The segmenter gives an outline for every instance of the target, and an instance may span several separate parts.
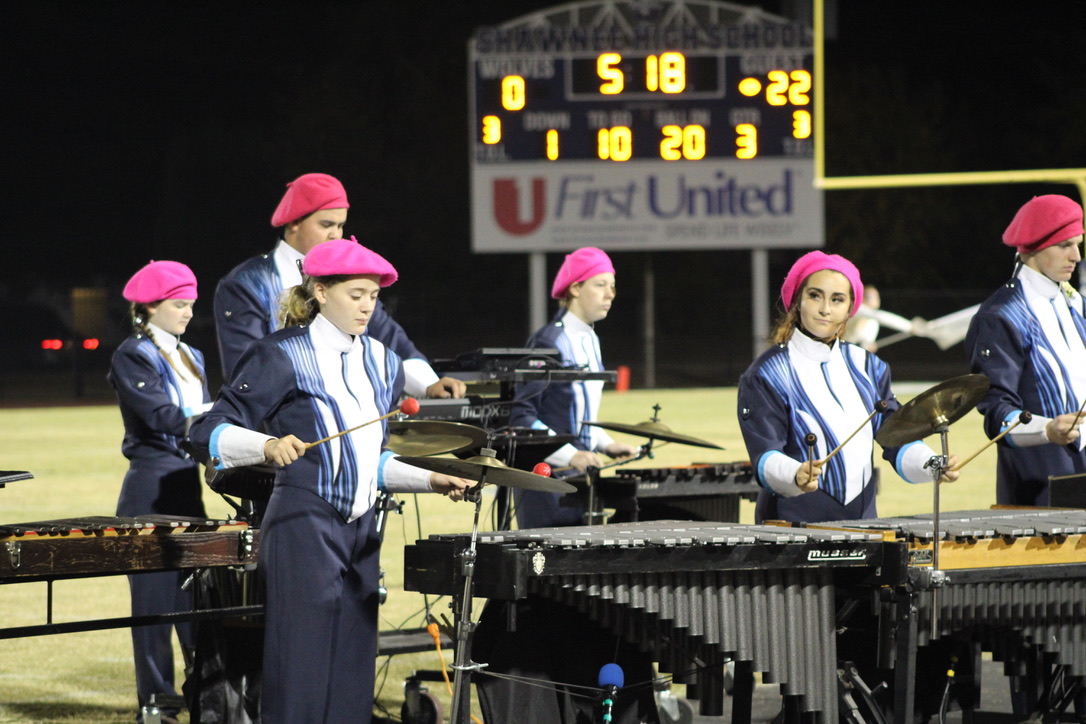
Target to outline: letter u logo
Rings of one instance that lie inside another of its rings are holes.
[[[501,229],[511,235],[520,236],[530,234],[540,226],[545,216],[546,204],[544,178],[533,178],[531,182],[532,198],[531,216],[529,221],[523,221],[520,206],[520,196],[516,179],[494,179],[493,192],[494,218]]]

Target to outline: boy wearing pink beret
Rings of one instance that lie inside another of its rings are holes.
[[[581,693],[596,685],[601,664],[611,662],[622,666],[627,682],[652,682],[654,674],[650,655],[623,641],[584,614],[554,602],[533,598],[513,603],[490,600],[481,617],[473,649],[496,675],[480,677],[476,684],[485,721],[538,723],[595,721],[595,702]],[[594,325],[607,317],[615,298],[615,268],[605,251],[587,246],[566,255],[552,285],[551,295],[561,306],[551,322],[533,334],[526,345],[531,348],[558,348],[562,364],[599,372],[605,369]],[[552,383],[534,382],[518,385],[509,423],[577,437],[547,457],[548,464],[580,471],[604,465],[602,456],[621,457],[637,454],[637,447],[615,441],[601,428],[581,423],[598,420],[604,382],[600,381]],[[586,524],[585,508],[561,505],[560,494],[514,489],[516,516],[520,529]],[[651,686],[630,687],[638,693],[617,698],[612,716],[614,724],[659,721]],[[516,630],[508,630],[507,621],[517,620]],[[533,680],[527,685],[520,677]]]
[[[122,484],[116,512],[120,517],[150,514],[205,517],[199,472],[195,462],[181,447],[189,419],[211,407],[202,353],[179,340],[192,317],[197,295],[197,280],[189,267],[176,261],[152,261],[133,275],[122,292],[129,304],[132,333],[114,352],[108,378],[116,393],[125,430],[121,451],[131,463]],[[142,711],[153,695],[176,696],[171,625],[132,627],[138,707],[137,721],[142,722]],[[193,609],[191,593],[181,588],[188,571],[169,571],[129,576],[132,616],[165,614]],[[196,643],[191,622],[177,623],[177,635],[184,649],[191,651]],[[165,710],[162,722],[175,721],[176,711]]]
[[[554,279],[550,296],[559,301],[560,308],[551,322],[531,336],[526,345],[530,348],[558,348],[563,365],[576,365],[590,371],[604,371],[599,341],[593,325],[607,317],[616,294],[614,266],[606,253],[598,248],[585,247],[568,254]],[[577,436],[576,442],[567,444],[545,459],[554,468],[564,467],[583,472],[589,467],[603,466],[601,455],[620,457],[634,455],[639,451],[634,446],[614,441],[601,427],[581,425],[585,421],[598,421],[604,383],[600,380],[569,383],[533,382],[517,386],[515,402],[510,415],[510,424]],[[559,506],[559,494],[534,491],[514,490],[518,524],[522,528],[585,524],[584,509]]]
[[[1053,194],[1034,197],[1020,208],[1003,235],[1003,243],[1015,250],[1016,264],[1010,280],[983,303],[971,322],[964,345],[973,371],[985,374],[990,380],[989,392],[977,408],[984,416],[985,431],[991,438],[1016,421],[1023,410],[1031,412],[1031,423],[1018,425],[997,443],[997,502],[1004,505],[1049,505],[1048,477],[1086,472],[1085,440],[1079,431],[1083,420],[1077,413],[1086,397],[1086,323],[1082,297],[1070,284],[1081,257],[1084,230],[1082,205],[1067,197]]]
[[[271,217],[271,225],[280,230],[280,238],[274,250],[249,259],[233,269],[219,283],[215,291],[214,310],[224,380],[229,381],[241,355],[250,343],[280,328],[279,307],[286,291],[302,282],[299,266],[307,253],[322,243],[342,237],[349,207],[346,191],[339,179],[324,173],[307,173],[287,184],[287,189]],[[405,390],[416,397],[462,397],[467,389],[462,381],[438,376],[402,328],[379,301],[370,321],[368,334],[396,352],[403,361],[406,378]]]

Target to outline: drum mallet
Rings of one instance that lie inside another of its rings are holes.
[[[874,409],[859,427],[843,441],[823,459],[814,463],[819,466],[822,466],[838,453],[843,447],[871,421],[876,414],[883,413],[888,409],[888,403],[884,400],[875,401]]]
[[[347,434],[366,426],[381,421],[398,414],[411,415],[418,413],[420,409],[420,405],[417,399],[409,397],[403,400],[398,409],[392,411],[380,417],[321,439],[310,443],[306,443],[305,449],[309,449],[315,446]]]
[[[1077,413],[1076,414],[1076,422],[1083,415],[1086,410],[1086,397],[1084,400]]]
[[[1027,411],[1022,411],[1019,415],[1017,420],[996,436],[990,440],[972,455],[952,468],[948,469],[949,472],[955,472],[960,470],[968,463],[993,444],[997,442],[1005,436],[1020,424],[1027,424],[1031,421],[1032,417],[1031,413]]]

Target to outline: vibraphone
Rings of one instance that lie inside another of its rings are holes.
[[[613,477],[601,477],[596,484],[604,508],[613,508],[631,520],[650,520],[673,519],[725,522],[739,522],[740,500],[755,500],[760,487],[754,479],[753,469],[748,461],[724,463],[703,463],[677,467],[653,468],[615,468]]]
[[[0,584],[45,581],[49,583],[46,617],[47,624],[0,629],[0,638],[77,631],[139,624],[131,617],[84,622],[52,623],[52,584],[54,580],[155,571],[238,566],[255,564],[260,532],[243,522],[148,515],[133,517],[89,517],[0,525]]]
[[[723,672],[729,658],[763,673],[763,681],[780,683],[783,693],[796,696],[803,711],[819,714],[824,722],[837,720],[837,693],[835,631],[836,591],[843,579],[866,581],[881,566],[886,547],[881,535],[865,532],[694,522],[659,521],[584,527],[480,533],[474,569],[474,596],[515,601],[534,595],[565,603],[585,613],[628,641],[650,651],[660,667],[697,694],[703,715],[723,714]],[[438,535],[405,548],[405,589],[427,593],[452,594],[462,590],[459,559],[470,543],[467,535]],[[742,720],[741,709],[733,708],[733,719]]]
[[[894,721],[912,722],[918,689],[917,650],[953,642],[965,651],[955,686],[976,686],[966,700],[979,701],[979,664],[981,651],[990,651],[996,661],[1003,661],[1008,676],[1022,673],[1023,658],[1039,654],[1073,678],[1086,675],[1086,510],[1041,508],[998,508],[990,510],[944,513],[940,516],[939,571],[932,571],[934,543],[932,516],[846,521],[818,525],[881,533],[888,542],[883,579],[877,587],[860,588],[855,595],[871,602],[872,630],[863,640],[878,641],[877,668],[892,670]],[[1043,708],[1055,704],[1044,691],[1031,691],[1031,703]],[[948,669],[945,664],[937,669],[940,675]]]

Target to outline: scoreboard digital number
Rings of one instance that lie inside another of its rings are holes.
[[[601,50],[587,54],[508,53],[479,56],[474,59],[474,114],[473,142],[476,162],[594,160],[613,164],[637,160],[698,161],[709,158],[748,161],[764,158],[813,156],[813,101],[812,56],[809,49],[784,53],[693,51],[662,48],[649,51]]]

